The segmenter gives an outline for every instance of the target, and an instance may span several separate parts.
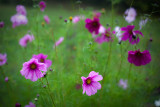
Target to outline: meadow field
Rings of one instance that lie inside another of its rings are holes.
[[[0,107],[14,107],[18,102],[22,107],[29,104],[31,101],[35,106],[26,106],[29,107],[85,107],[155,107],[155,101],[160,100],[160,65],[159,61],[160,57],[160,18],[150,15],[146,24],[145,24],[141,30],[139,24],[145,14],[139,14],[137,9],[137,14],[136,18],[133,22],[129,23],[125,20],[124,15],[117,12],[113,5],[111,9],[104,7],[97,7],[87,6],[84,8],[76,4],[74,6],[70,4],[64,5],[60,4],[50,5],[46,0],[46,9],[42,12],[37,4],[29,7],[24,5],[27,13],[28,24],[17,26],[13,29],[12,25],[11,18],[16,12],[16,5],[0,5],[0,21],[4,21],[4,27],[0,29],[0,54],[7,54],[7,62],[0,66]],[[102,14],[98,18],[101,25],[107,29],[110,27],[112,32],[117,25],[121,28],[129,25],[133,25],[135,26],[134,30],[140,30],[145,37],[139,36],[140,42],[136,44],[130,44],[128,40],[120,42],[114,33],[113,34],[112,41],[100,43],[95,42],[95,39],[85,26],[86,26],[86,18],[93,19],[93,10]],[[20,72],[24,66],[23,64],[31,59],[33,55],[37,55],[41,53],[48,56],[47,59],[52,61],[51,66],[47,68],[46,74],[42,77],[35,81],[28,79]],[[101,88],[97,90],[97,92],[90,96],[85,93],[81,93],[84,91],[82,86],[83,82],[81,78],[82,76],[87,77],[92,70],[98,73],[104,78],[99,83],[101,84]],[[144,65],[138,66],[128,62],[128,51],[134,51],[140,49],[140,51],[148,50],[151,56],[151,62]],[[28,45],[24,47],[19,44],[20,39],[26,34],[33,35],[34,37],[33,41],[26,44]],[[74,24],[72,21],[75,16],[81,16],[80,20]],[[44,19],[44,15],[48,15],[50,21],[48,25]],[[62,42],[55,46],[55,43],[61,38],[63,38]],[[120,84],[120,80],[126,80],[126,82]]]

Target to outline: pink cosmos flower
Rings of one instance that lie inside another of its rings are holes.
[[[22,5],[17,5],[16,8],[17,13],[23,15],[25,15],[26,17],[27,13],[25,7]]]
[[[140,48],[139,50],[133,51],[128,51],[128,62],[132,63],[137,66],[145,65],[151,62],[151,56],[148,50],[146,50],[142,52],[140,52]]]
[[[36,107],[36,105],[34,103],[30,102],[29,101],[29,105],[25,105],[25,107]]]
[[[27,34],[19,40],[19,43],[22,47],[26,47],[28,43],[28,42],[32,42],[34,40],[34,36],[32,35]]]
[[[124,89],[128,89],[126,88],[128,87],[127,80],[120,79],[119,84],[118,85]]]
[[[58,41],[56,41],[55,45],[53,47],[54,49],[56,45],[56,47],[59,45],[63,42],[64,38],[65,37],[60,37]]]
[[[138,44],[140,40],[138,34],[142,35],[143,36],[142,32],[141,32],[138,30],[133,31],[133,30],[135,26],[133,25],[128,25],[127,27],[123,27],[122,26],[121,31],[125,31],[124,32],[122,35],[122,41],[125,41],[129,39],[129,42],[133,45],[134,44]]]
[[[48,16],[46,14],[44,17],[45,22],[48,24],[50,23],[50,20]]]
[[[94,11],[93,13],[93,17],[96,18],[100,18],[101,14],[100,12]]]
[[[4,26],[4,22],[2,20],[0,23],[0,28],[3,28]]]
[[[50,60],[45,59],[49,56],[47,55],[45,55],[41,53],[37,55],[34,55],[31,57],[37,59],[39,63],[43,63],[46,64],[47,68],[51,66],[52,65],[52,61]]]
[[[126,17],[125,15],[125,20],[129,23],[133,22],[135,19],[137,14],[135,9],[134,8],[130,8],[126,10],[125,13]]]
[[[118,26],[115,27],[116,36],[118,39],[120,43],[122,37],[121,28]]]
[[[1,54],[0,52],[0,66],[1,66],[5,64],[6,64],[7,60],[6,56],[7,58],[7,55],[5,54]]]
[[[86,25],[84,26],[87,28],[89,32],[93,33],[98,34],[99,32],[100,25],[99,20],[98,18],[95,18],[92,20],[88,18],[85,20]]]
[[[102,44],[104,42],[108,42],[113,41],[113,36],[111,35],[115,34],[115,31],[111,32],[111,28],[109,28],[105,30],[105,33],[102,33],[100,37],[99,35],[95,40],[95,42],[100,43],[98,44]]]
[[[15,14],[15,15],[11,17],[12,27],[15,28],[17,26],[24,25],[28,23],[28,20],[26,16],[24,15],[19,14]]]
[[[148,18],[147,18],[143,20],[142,19],[139,23],[139,24],[140,29],[139,27],[140,31],[144,25],[145,27],[145,25],[148,21]]]
[[[44,1],[40,1],[39,6],[41,11],[45,11],[44,10],[46,7],[46,3]]]
[[[32,81],[37,81],[39,77],[40,78],[44,76],[42,72],[40,71],[47,71],[47,67],[46,64],[42,63],[39,63],[37,59],[33,58],[31,59],[27,62],[24,63],[23,66],[22,70],[19,72],[24,76],[25,76],[26,79],[30,79]]]
[[[5,82],[8,82],[9,78],[7,77],[5,77]]]
[[[75,18],[74,16],[72,22],[75,23],[79,22],[80,21],[80,17],[79,16],[75,16]]]
[[[83,82],[82,86],[83,90],[83,94],[86,92],[87,95],[90,96],[95,94],[96,93],[98,92],[96,91],[101,89],[101,84],[97,81],[100,81],[104,78],[100,75],[99,74],[99,73],[94,72],[96,71],[92,71],[88,74],[90,75],[86,78],[82,76],[81,78]]]

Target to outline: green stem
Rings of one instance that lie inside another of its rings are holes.
[[[128,82],[130,78],[131,68],[132,70],[132,64],[130,64],[128,76]]]
[[[47,77],[46,76],[47,85],[49,90],[49,94],[51,98],[52,102],[54,106],[55,107],[56,107],[52,96],[51,94],[51,90],[49,84]]]

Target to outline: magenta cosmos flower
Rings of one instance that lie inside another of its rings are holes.
[[[48,16],[46,14],[44,17],[45,22],[48,24],[50,23],[50,20]]]
[[[39,63],[43,63],[46,64],[47,68],[51,66],[52,65],[52,61],[50,60],[45,59],[49,56],[47,55],[45,55],[41,53],[37,55],[34,55],[31,57],[37,59]]]
[[[29,101],[29,105],[25,105],[25,107],[36,107],[34,103],[30,102]]]
[[[0,66],[4,65],[5,63],[6,65],[7,59],[7,55],[5,54],[1,54],[0,52]]]
[[[26,47],[28,43],[28,42],[32,42],[34,40],[34,36],[32,35],[27,34],[19,40],[19,43],[22,47]]]
[[[142,32],[141,32],[138,30],[133,31],[133,30],[135,26],[133,25],[128,25],[127,27],[123,27],[122,26],[121,31],[125,31],[124,32],[122,35],[122,39],[121,37],[122,41],[125,41],[129,39],[129,41],[132,45],[135,44],[139,43],[140,39],[139,38],[139,33],[142,37],[143,36]]]
[[[137,66],[145,65],[151,62],[151,56],[148,50],[146,50],[142,52],[140,52],[140,48],[139,50],[133,51],[128,51],[128,60],[131,64],[132,63]]]
[[[58,41],[56,41],[55,45],[52,47],[54,48],[61,44],[63,42],[64,38],[65,37],[60,37]]]
[[[86,25],[84,26],[87,28],[89,32],[93,33],[98,34],[99,32],[100,25],[99,20],[98,18],[95,18],[92,20],[88,18],[85,20]]]
[[[27,13],[25,7],[22,5],[17,5],[16,8],[17,13],[23,15],[25,15],[26,17]]]
[[[133,22],[135,19],[137,14],[135,9],[134,8],[130,8],[126,10],[125,13],[125,20],[129,23]]]
[[[15,14],[15,15],[11,17],[12,27],[15,28],[17,26],[24,25],[28,23],[28,20],[26,16],[24,15],[19,14]]]
[[[2,20],[0,23],[0,28],[3,28],[4,26],[4,22]]]
[[[104,78],[100,75],[99,74],[99,73],[94,72],[96,71],[92,71],[88,74],[90,75],[86,78],[82,76],[81,78],[83,82],[82,86],[83,90],[83,94],[86,92],[87,95],[90,96],[95,94],[96,93],[98,92],[96,91],[101,89],[101,84],[97,81],[100,81]]]
[[[104,33],[102,33],[100,37],[99,35],[95,40],[95,42],[100,43],[98,44],[102,44],[104,42],[108,42],[113,41],[113,34],[115,34],[115,31],[111,32],[111,28],[107,28],[109,29],[106,29]]]
[[[46,7],[46,3],[44,1],[40,1],[39,6],[41,11],[44,11],[45,7]]]
[[[93,17],[96,18],[100,18],[101,14],[100,12],[94,11],[93,12]]]
[[[22,70],[19,72],[24,76],[25,76],[26,79],[30,79],[32,81],[37,81],[39,77],[40,78],[44,76],[42,72],[40,71],[47,71],[47,67],[46,64],[42,63],[39,63],[37,59],[33,58],[31,59],[27,62],[24,63],[23,66]]]
[[[126,88],[128,87],[127,80],[120,79],[119,84],[118,85],[124,89],[128,89]]]

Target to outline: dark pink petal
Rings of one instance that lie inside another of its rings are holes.
[[[136,30],[132,32],[134,32],[134,33],[142,35],[144,38],[144,35],[142,34],[143,33],[137,30]]]

